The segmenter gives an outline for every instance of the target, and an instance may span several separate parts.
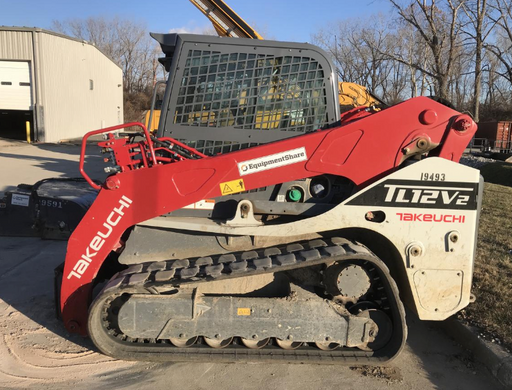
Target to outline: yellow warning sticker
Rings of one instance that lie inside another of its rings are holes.
[[[249,308],[237,308],[237,315],[240,316],[250,316],[251,314],[251,309]]]
[[[239,179],[231,181],[220,183],[220,187],[222,195],[227,195],[237,193],[244,191],[245,191],[245,187],[243,179]]]

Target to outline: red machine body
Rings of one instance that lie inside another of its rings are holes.
[[[225,185],[236,181],[239,185],[236,193],[287,181],[325,174],[347,177],[361,189],[397,169],[404,159],[429,154],[457,162],[476,130],[476,125],[469,116],[461,114],[428,98],[421,97],[413,99],[376,113],[355,119],[350,115],[339,126],[251,148],[212,157],[207,157],[187,147],[192,158],[185,159],[181,156],[161,158],[158,152],[158,142],[166,141],[168,145],[185,146],[170,138],[153,141],[144,127],[145,141],[136,143],[117,141],[111,136],[103,145],[112,149],[120,172],[108,177],[95,201],[69,240],[60,295],[60,307],[66,328],[71,332],[87,335],[87,319],[95,278],[110,253],[123,248],[123,234],[132,226],[204,199],[222,196]],[[283,153],[303,153],[297,161],[249,174],[242,172],[244,162]],[[90,135],[118,130],[120,126],[90,132],[84,137],[80,167],[87,180],[83,167],[86,140]]]

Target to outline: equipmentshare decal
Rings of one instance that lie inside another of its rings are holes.
[[[239,172],[241,176],[251,174],[292,164],[307,160],[306,151],[304,147],[299,148],[275,154],[241,162],[238,163]]]
[[[366,205],[411,208],[447,209],[468,210],[476,210],[477,206],[478,183],[454,182],[441,181],[439,182],[430,182],[411,180],[402,180],[390,179],[376,185],[348,202],[347,205]]]

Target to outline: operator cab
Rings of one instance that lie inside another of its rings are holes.
[[[237,38],[237,39],[185,34],[151,34],[160,44],[166,57],[159,59],[169,73],[158,132],[159,137],[171,137],[181,141],[207,155],[229,152],[313,131],[335,122],[339,117],[337,82],[333,66],[326,53],[313,45]]]

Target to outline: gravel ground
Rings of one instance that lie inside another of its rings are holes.
[[[483,157],[470,155],[465,155],[460,159],[460,163],[474,168],[479,169],[483,166],[488,163],[495,162],[496,160],[491,159]]]

